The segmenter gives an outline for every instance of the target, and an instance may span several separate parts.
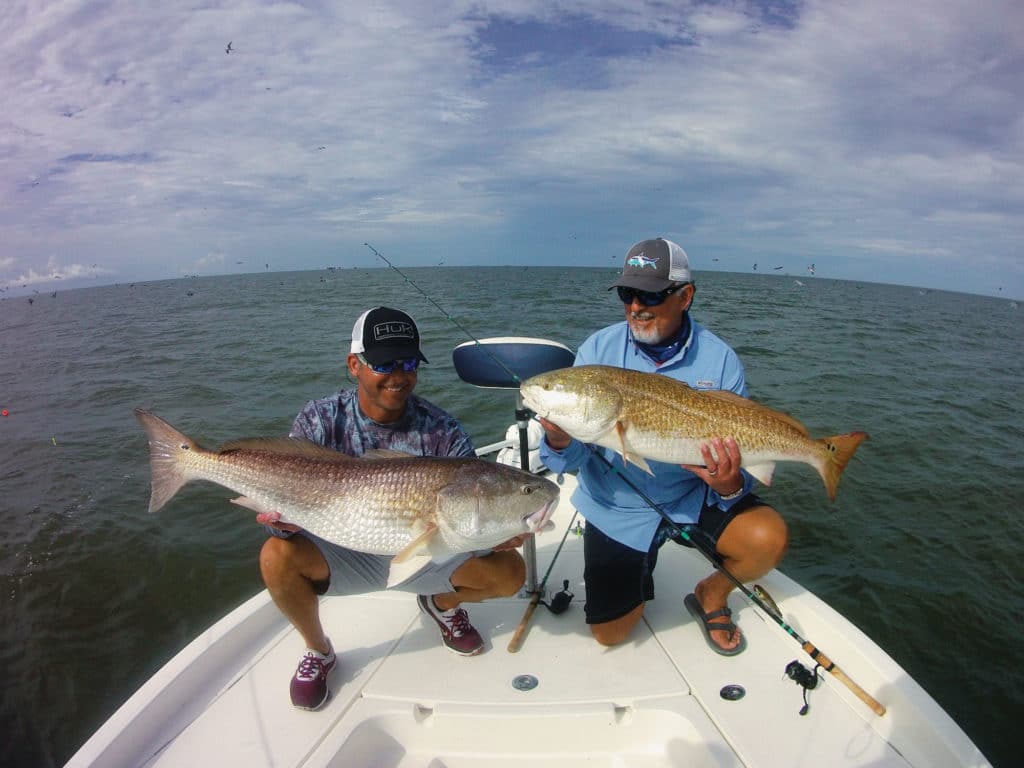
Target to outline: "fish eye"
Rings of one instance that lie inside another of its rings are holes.
[[[523,493],[527,495],[533,494],[532,493],[534,489],[532,486],[528,485],[524,485],[522,488]]]
[[[189,450],[189,448],[188,444],[181,444],[180,447],[181,450]]]

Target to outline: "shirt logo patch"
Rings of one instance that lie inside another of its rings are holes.
[[[697,380],[695,384],[695,388],[700,389],[719,389],[715,382],[711,380]]]
[[[404,339],[415,340],[412,324],[401,321],[393,321],[376,324],[373,328],[373,334],[374,340],[379,342],[394,339]]]

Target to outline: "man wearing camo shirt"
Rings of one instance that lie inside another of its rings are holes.
[[[307,403],[297,417],[290,433],[353,456],[380,449],[427,456],[474,457],[473,441],[454,417],[414,394],[419,364],[427,362],[419,347],[419,332],[411,316],[399,310],[379,306],[363,313],[355,323],[346,367],[358,386]],[[366,554],[335,545],[293,525],[273,522],[272,515],[258,514],[257,521],[266,524],[272,536],[265,542],[260,555],[261,574],[274,602],[304,638],[307,649],[290,684],[291,703],[298,708],[316,710],[329,698],[328,678],[337,658],[320,620],[318,596],[357,594],[385,589],[392,556]],[[420,610],[438,626],[445,647],[467,657],[481,652],[484,642],[460,604],[517,594],[525,579],[525,562],[515,548],[523,544],[520,536],[492,550],[460,554],[442,563],[432,563],[392,589],[416,594]]]

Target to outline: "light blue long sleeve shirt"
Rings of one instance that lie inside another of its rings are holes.
[[[725,501],[696,475],[678,465],[648,460],[653,477],[631,463],[623,468],[623,458],[613,450],[587,445],[575,439],[562,452],[552,449],[545,439],[541,445],[541,459],[555,473],[578,471],[578,487],[571,500],[580,513],[608,536],[638,551],[648,551],[662,518],[611,469],[591,453],[597,450],[646,495],[668,513],[676,523],[696,523],[705,499],[726,511],[743,496]],[[738,357],[725,342],[690,317],[690,336],[676,354],[658,365],[638,347],[625,321],[599,330],[584,341],[577,353],[574,365],[600,364],[665,375],[684,382],[695,389],[724,389],[747,397],[744,369]],[[744,471],[744,495],[753,487],[754,480]]]

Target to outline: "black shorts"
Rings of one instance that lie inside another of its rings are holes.
[[[660,525],[648,552],[637,551],[609,537],[588,520],[584,533],[586,601],[585,606],[586,624],[600,624],[620,618],[644,602],[654,599],[653,573],[657,562],[658,551],[668,538],[686,546],[695,547],[683,538],[674,538],[666,521]],[[730,521],[747,509],[766,504],[755,494],[749,494],[724,512],[716,506],[703,506],[697,523],[678,525],[705,551],[714,552],[717,558],[716,543]]]

